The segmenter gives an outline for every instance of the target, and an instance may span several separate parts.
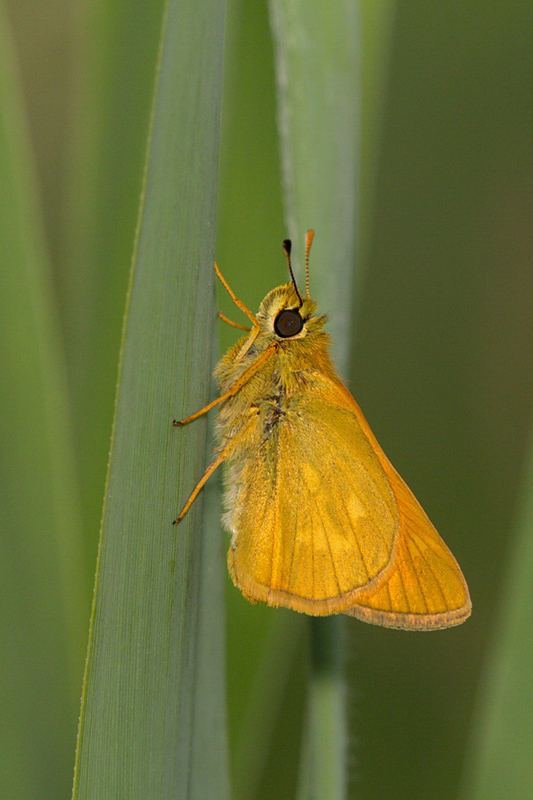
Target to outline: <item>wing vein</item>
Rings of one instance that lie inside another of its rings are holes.
[[[296,542],[298,526],[298,500],[300,492],[300,470],[297,470],[297,484],[296,501],[294,506],[295,510],[294,531],[292,546],[291,558],[289,572],[289,586],[292,582],[292,576],[295,552],[296,548]]]
[[[353,535],[356,545],[358,551],[366,574],[367,580],[370,580],[370,575],[369,570],[364,557],[363,552],[356,533],[355,528],[352,528]],[[347,506],[346,505],[344,497],[341,492],[341,501],[343,505],[348,521],[351,522]]]
[[[339,596],[342,594],[340,584],[331,546],[327,530],[320,513],[320,508],[316,499],[313,497],[315,505],[319,512],[317,516],[320,520],[325,536],[329,552],[334,574]],[[313,590],[314,588],[314,547],[313,549]]]
[[[443,602],[446,607],[447,604],[446,598],[445,596],[440,583],[434,571],[428,558],[424,554],[419,546],[414,539],[411,539],[412,544],[417,550],[421,558],[425,563],[435,582],[438,588]]]
[[[408,546],[406,544],[406,550],[409,559],[411,563],[411,568],[417,583],[419,587],[421,596],[424,602],[426,609],[426,613],[430,613],[429,610],[429,605],[425,594],[422,585],[420,578],[416,570],[413,557],[410,551]]]

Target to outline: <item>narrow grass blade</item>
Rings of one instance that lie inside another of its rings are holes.
[[[311,680],[309,710],[305,733],[300,775],[298,800],[308,800],[312,798],[347,798],[346,727],[346,694],[344,678],[345,661],[344,620],[339,616],[329,618],[311,620]]]
[[[331,313],[330,331],[333,335],[335,360],[342,373],[347,374],[350,333],[353,321],[352,295],[355,257],[358,118],[358,21],[356,4],[342,0],[324,5],[310,5],[300,0],[271,0],[270,7],[276,59],[280,132],[287,218],[292,237],[301,244],[306,228],[316,228],[316,243],[313,247],[311,275],[311,295],[318,300],[321,310]],[[346,728],[342,659],[342,619],[324,619],[311,622],[311,669],[308,735],[306,739],[299,798],[343,799],[347,793]]]
[[[281,714],[285,692],[289,683],[295,658],[305,647],[305,628],[296,615],[289,611],[278,609],[275,615],[269,616],[270,626],[262,647],[260,660],[255,675],[246,710],[235,748],[233,786],[235,798],[253,798],[260,797],[259,793],[272,757],[272,743],[276,733],[276,723]],[[285,744],[283,751],[287,762],[296,754]],[[262,790],[272,797],[272,784],[268,782]]]
[[[76,765],[74,797],[95,800],[112,796],[144,799],[226,797],[228,784],[226,769],[222,683],[224,647],[222,634],[210,647],[200,633],[223,627],[220,579],[200,589],[202,553],[201,496],[177,530],[170,522],[205,468],[206,418],[184,429],[172,429],[172,417],[181,418],[205,404],[208,394],[214,315],[213,269],[224,8],[222,0],[170,0],[163,28],[161,54],[151,138],[123,348],[115,426],[107,488]]]
[[[1,648],[0,665],[0,796],[14,799],[36,797],[46,800],[67,795],[71,777],[71,750],[75,735],[77,686],[82,672],[84,630],[78,621],[87,615],[81,569],[80,515],[73,468],[73,454],[64,364],[40,209],[37,202],[38,190],[11,40],[1,4],[0,9],[0,240],[2,244],[2,267],[0,281],[0,524],[2,601],[0,605]]]
[[[359,92],[358,67],[358,6],[348,0],[310,6],[302,0],[271,0],[270,7],[275,49],[278,96],[278,110],[287,221],[291,237],[299,244],[295,257],[302,249],[304,231],[310,227],[316,230],[311,269],[311,295],[320,302],[322,311],[331,314],[328,328],[332,335],[336,362],[341,371],[347,371],[352,314],[352,300],[357,220],[356,196],[358,163],[358,114]]]
[[[531,436],[518,512],[516,535],[502,595],[504,601],[493,638],[492,647],[481,685],[482,690],[462,795],[470,800],[498,800],[503,797],[528,798],[533,796],[533,775],[531,767],[531,754],[533,747],[533,700],[531,690],[531,665],[533,657],[533,609],[531,600],[533,596],[533,436]]]

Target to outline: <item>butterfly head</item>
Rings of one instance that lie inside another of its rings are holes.
[[[257,315],[257,319],[262,330],[269,337],[273,336],[279,340],[288,340],[301,339],[313,332],[321,329],[326,321],[325,316],[313,316],[318,304],[309,297],[309,252],[314,233],[311,229],[306,236],[305,262],[306,268],[306,295],[304,299],[301,294],[293,274],[290,256],[291,250],[291,240],[284,240],[283,246],[292,282],[276,288],[269,293],[262,302]]]
[[[296,294],[293,284],[285,284],[274,289],[263,299],[256,317],[262,332],[269,337],[273,336],[279,340],[301,339],[313,331],[322,328],[326,321],[324,316],[314,316],[317,306],[316,302],[309,298],[302,299]]]

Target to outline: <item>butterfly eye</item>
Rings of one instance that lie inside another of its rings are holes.
[[[288,338],[296,335],[303,329],[304,322],[299,313],[294,310],[283,310],[276,318],[274,322],[274,329],[277,335],[283,338]]]

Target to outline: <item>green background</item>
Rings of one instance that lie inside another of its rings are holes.
[[[423,635],[381,629],[346,621],[350,797],[369,800],[531,797],[533,776],[490,753],[527,754],[533,744],[519,712],[531,704],[531,688],[519,680],[532,656],[531,626],[512,639],[508,633],[531,605],[531,592],[517,590],[527,578],[530,477],[525,477],[533,388],[533,7],[528,2],[361,2],[361,126],[360,247],[350,387],[391,461],[410,485],[461,564],[472,593],[473,617],[460,628]],[[2,173],[16,193],[2,193],[3,357],[1,431],[2,646],[0,660],[2,702],[0,796],[49,799],[69,796],[88,619],[113,410],[120,335],[142,178],[163,3],[54,1],[35,8],[31,0],[10,0],[4,27],[6,71],[15,87],[2,105],[20,110],[29,140],[1,143],[5,155],[15,148],[18,173]],[[266,4],[233,0],[228,3],[216,258],[233,289],[253,311],[269,289],[286,279],[280,245],[284,235],[272,42]],[[295,798],[307,671],[306,632],[291,636],[291,614],[248,605],[227,581],[229,735],[234,794],[237,799]],[[10,245],[15,204],[24,206],[25,253]],[[30,283],[11,288],[8,274],[21,274],[31,249]],[[235,339],[232,330],[220,329],[221,348]],[[321,219],[306,222],[321,235]],[[228,300],[220,296],[220,308],[229,313]]]

